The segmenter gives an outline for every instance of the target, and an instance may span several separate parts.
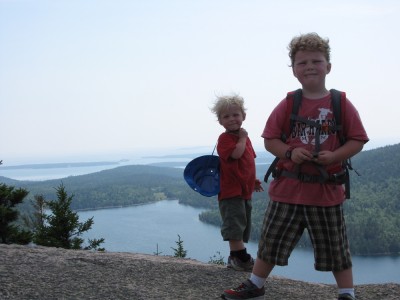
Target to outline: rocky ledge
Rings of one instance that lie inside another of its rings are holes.
[[[127,253],[95,252],[79,250],[68,250],[56,248],[20,246],[0,244],[0,299],[7,300],[41,299],[40,300],[71,299],[129,299],[133,300],[152,299],[219,299],[222,290],[236,285],[248,278],[248,273],[232,271],[222,266],[202,263],[191,259],[181,259],[172,257]],[[266,284],[267,293],[265,299],[312,299],[325,300],[336,299],[336,288],[332,285],[310,283],[272,276]],[[357,299],[366,299],[383,300],[400,299],[400,284],[369,284],[356,286]]]

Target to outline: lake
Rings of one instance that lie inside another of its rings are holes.
[[[179,204],[177,200],[167,200],[151,204],[122,208],[87,211],[79,212],[80,222],[86,221],[89,217],[94,217],[94,224],[91,230],[86,234],[85,238],[105,238],[105,243],[101,245],[111,252],[130,252],[150,254],[169,255],[175,254],[173,248],[177,248],[178,234],[183,242],[183,246],[187,253],[187,258],[192,258],[207,263],[213,258],[224,257],[225,263],[229,253],[228,242],[223,242],[218,227],[199,222],[198,215],[203,210]],[[382,256],[378,257],[354,256],[353,261],[354,280],[356,284],[379,283],[395,282],[400,284],[400,257]],[[295,249],[290,258],[288,267],[275,267],[272,274],[305,281],[333,284],[335,283],[331,272],[316,272],[313,267],[313,251],[304,249]],[[255,242],[247,243],[248,252],[255,258],[258,245]]]
[[[202,209],[181,205],[176,201],[163,201],[147,205],[131,207],[79,212],[80,220],[82,222],[93,216],[94,224],[86,237],[95,238],[105,238],[104,246],[107,251],[120,252],[133,252],[149,254],[160,253],[160,255],[172,255],[175,253],[170,247],[176,248],[179,234],[188,257],[207,263],[212,258],[224,257],[225,262],[229,253],[227,243],[222,241],[219,228],[200,222],[198,216]],[[356,284],[400,282],[400,256],[354,256],[353,260],[354,280]],[[311,250],[295,249],[289,261],[289,266],[275,268],[272,274],[305,281],[334,284],[335,282],[330,272],[318,272],[313,269],[313,254]],[[6,177],[18,180],[30,180],[39,181],[88,174],[116,167],[115,165],[104,165],[100,166],[38,169],[8,169],[0,168],[0,176]],[[157,159],[152,157],[145,159],[141,158],[127,162],[118,162],[118,166],[136,163],[142,164],[157,162],[171,161],[170,157]],[[257,244],[252,242],[246,245],[253,258],[257,250]]]

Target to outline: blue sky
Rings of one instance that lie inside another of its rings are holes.
[[[0,115],[1,137],[0,158],[5,162],[53,161],[65,157],[85,157],[85,160],[137,152],[167,154],[188,151],[196,152],[211,151],[222,129],[210,111],[216,95],[235,92],[244,97],[247,110],[247,118],[244,124],[255,147],[262,151],[263,140],[260,136],[270,112],[288,91],[300,87],[288,66],[287,46],[292,37],[302,33],[315,32],[330,39],[332,51],[332,70],[327,79],[327,87],[344,90],[359,111],[371,140],[366,149],[400,142],[399,123],[400,107],[398,103],[400,31],[400,1],[358,1],[352,0],[318,1],[206,0],[198,1],[176,0],[110,0],[106,1],[80,0],[0,0]]]

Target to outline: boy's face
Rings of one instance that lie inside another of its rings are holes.
[[[236,105],[232,105],[225,110],[221,112],[219,119],[219,123],[229,132],[230,131],[235,131],[240,129],[242,124],[245,119],[245,115],[240,108]]]
[[[298,51],[295,56],[294,63],[292,68],[294,76],[298,79],[301,84],[303,88],[314,90],[321,89],[325,89],[325,79],[326,75],[330,72],[331,68],[331,64],[327,62],[327,61],[323,53],[318,51]]]

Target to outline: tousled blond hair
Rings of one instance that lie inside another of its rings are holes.
[[[211,110],[217,117],[219,121],[221,116],[221,115],[227,108],[231,106],[235,106],[239,107],[243,115],[245,115],[246,108],[244,106],[244,101],[243,97],[242,97],[237,94],[232,94],[234,95],[229,95],[221,96],[217,97],[213,107],[212,106]]]

